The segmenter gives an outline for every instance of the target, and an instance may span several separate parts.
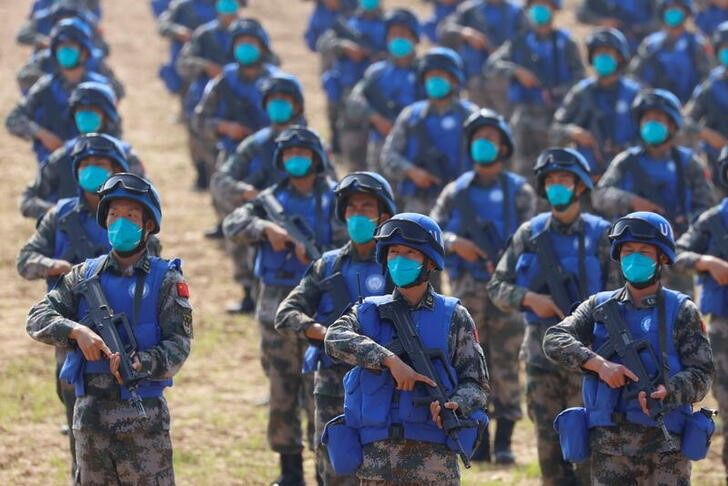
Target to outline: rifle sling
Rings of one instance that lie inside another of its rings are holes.
[[[576,299],[580,301],[584,299],[587,289],[587,285],[585,256],[585,228],[582,227],[578,234],[578,259],[579,271],[578,282],[580,288],[576,289],[577,292]],[[548,247],[544,247],[542,251],[547,251],[551,253],[553,259],[558,265],[559,260],[554,253],[548,233],[545,235],[548,240]],[[545,232],[549,232],[552,224],[552,217],[549,218],[543,231]],[[548,283],[548,277],[544,276],[544,281]],[[545,271],[542,268],[542,273]]]
[[[667,355],[667,342],[666,329],[667,325],[666,320],[666,312],[664,298],[664,290],[660,287],[657,294],[658,327],[659,339],[659,351],[662,362],[663,374],[663,378],[666,379],[669,377],[669,363]]]
[[[142,303],[143,296],[144,292],[144,284],[146,276],[145,272],[141,270],[136,270],[136,277],[134,297],[133,306],[133,326],[136,326],[138,324]]]

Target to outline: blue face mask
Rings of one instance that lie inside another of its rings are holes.
[[[659,145],[667,140],[669,134],[667,126],[659,121],[649,120],[641,125],[640,130],[640,135],[645,142],[651,145]]]
[[[670,7],[665,10],[663,14],[663,20],[666,25],[673,27],[680,25],[684,21],[686,16],[685,12],[682,8],[678,7]]]
[[[417,280],[424,265],[414,260],[399,256],[387,261],[388,270],[394,284],[398,287],[404,287],[411,284]]]
[[[95,166],[87,166],[80,170],[78,175],[79,183],[82,189],[88,192],[96,193],[106,180],[110,177],[111,173],[107,170],[101,167]]]
[[[388,50],[392,56],[396,58],[400,58],[405,57],[411,55],[414,51],[414,43],[410,40],[406,38],[397,37],[392,39],[388,43]]]
[[[359,5],[362,10],[369,11],[373,10],[379,7],[380,2],[378,1],[380,0],[359,0]]]
[[[544,5],[539,4],[531,6],[528,10],[528,15],[532,22],[536,25],[542,25],[546,24],[551,21],[552,16],[551,9]]]
[[[477,163],[482,164],[489,164],[495,161],[498,155],[498,147],[492,142],[489,140],[480,138],[473,141],[470,147],[471,158]]]
[[[598,76],[603,77],[610,76],[617,70],[618,64],[617,60],[612,56],[608,54],[598,54],[593,57],[592,64],[593,67]]]
[[[443,98],[449,94],[451,89],[450,81],[444,77],[436,76],[430,76],[425,82],[425,90],[428,98],[432,98],[437,99]]]
[[[724,66],[728,66],[728,47],[727,47],[720,49],[718,53],[718,58],[722,65]]]
[[[74,119],[77,129],[82,133],[98,132],[101,127],[102,121],[102,116],[93,111],[87,110],[79,110],[74,113]]]
[[[269,101],[266,106],[266,111],[271,120],[275,123],[284,123],[290,120],[293,114],[294,109],[292,104],[286,100],[278,98]]]
[[[649,281],[655,274],[657,263],[650,258],[639,253],[632,253],[620,259],[620,264],[623,275],[628,282],[639,284]]]
[[[134,223],[124,218],[119,218],[108,227],[108,239],[113,249],[119,251],[124,252],[132,250],[140,243],[142,236],[142,228]]]
[[[353,215],[347,219],[346,223],[349,236],[354,243],[363,244],[372,241],[376,227],[376,222],[371,220],[365,216],[361,215]]]
[[[286,171],[290,176],[295,177],[302,177],[307,175],[312,165],[312,159],[308,157],[298,156],[294,156],[284,161],[284,166]]]
[[[250,43],[244,43],[246,42],[238,44],[235,48],[234,53],[235,58],[238,62],[243,65],[249,65],[255,63],[259,60],[261,56],[261,52],[257,45]]]
[[[545,189],[547,199],[550,205],[555,207],[567,205],[571,202],[573,195],[573,189],[562,185],[554,184]]]
[[[60,46],[56,51],[55,55],[58,62],[63,68],[73,68],[78,66],[80,58],[81,52],[80,48],[71,46]]]
[[[233,0],[218,0],[215,6],[217,13],[223,15],[232,15],[237,13],[238,9],[238,5],[237,1]]]

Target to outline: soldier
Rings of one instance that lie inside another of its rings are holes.
[[[595,25],[605,28],[618,29],[627,39],[629,46],[629,52],[633,53],[645,36],[659,29],[659,22],[655,9],[656,0],[582,0],[576,13],[577,19],[581,22]]]
[[[625,38],[617,29],[595,29],[588,36],[586,41],[588,60],[595,72],[596,76],[587,78],[574,85],[555,114],[550,133],[551,140],[557,144],[575,143],[577,149],[588,161],[593,179],[598,179],[616,154],[639,141],[638,129],[631,112],[631,106],[640,89],[639,84],[622,74],[630,58],[629,47]]]
[[[207,189],[210,175],[209,170],[215,163],[216,152],[213,139],[206,139],[192,124],[195,109],[202,98],[208,82],[222,73],[223,66],[233,61],[231,43],[230,26],[238,16],[238,2],[234,0],[215,1],[217,18],[196,28],[193,32],[190,40],[185,43],[179,55],[176,68],[187,87],[184,94],[183,105],[184,117],[188,134],[190,156],[197,172],[195,188],[199,190]]]
[[[514,143],[509,126],[501,115],[488,109],[483,109],[469,117],[464,126],[464,134],[474,168],[446,186],[430,215],[442,228],[446,251],[445,266],[453,295],[457,296],[470,311],[476,324],[491,375],[493,392],[491,417],[498,419],[494,445],[495,463],[510,464],[516,461],[510,446],[515,421],[521,419],[518,350],[523,338],[523,321],[517,313],[504,313],[494,306],[487,294],[486,285],[508,240],[519,225],[536,215],[536,195],[531,186],[521,176],[505,171],[503,165],[512,156]],[[489,437],[486,433],[472,460],[490,461]]]
[[[53,151],[62,146],[64,141],[78,135],[75,125],[69,121],[68,103],[70,94],[77,85],[86,81],[95,81],[112,86],[109,79],[88,69],[85,63],[91,54],[93,48],[84,24],[77,20],[67,19],[60,22],[51,33],[51,51],[61,67],[58,72],[43,76],[32,88],[27,95],[11,112],[6,119],[6,127],[12,135],[32,141],[34,151],[39,162],[43,161]]]
[[[697,13],[695,14],[694,23],[705,37],[711,37],[720,24],[728,20],[728,2],[725,0],[708,0],[699,4]]]
[[[314,9],[309,18],[307,27],[304,33],[304,39],[309,49],[313,52],[320,52],[321,56],[321,74],[331,68],[333,60],[332,52],[322,53],[319,45],[319,41],[330,28],[338,21],[345,22],[356,6],[356,0],[316,0]]]
[[[687,101],[695,88],[710,72],[710,61],[707,54],[708,44],[702,36],[686,29],[686,22],[693,11],[692,0],[659,0],[658,11],[663,25],[662,29],[651,34],[642,41],[630,66],[630,73],[645,85],[670,91],[676,95],[682,103]]]
[[[417,82],[416,65],[416,46],[419,42],[420,30],[419,22],[413,13],[404,9],[392,9],[385,14],[387,46],[389,57],[370,66],[351,92],[346,104],[346,109],[352,118],[365,118],[370,122],[369,139],[366,155],[368,168],[373,171],[379,171],[381,153],[385,137],[390,133],[393,123],[403,108],[422,98],[421,88]]]
[[[192,124],[193,128],[209,141],[214,141],[218,160],[224,160],[226,156],[234,152],[237,145],[244,139],[256,131],[270,124],[270,120],[262,103],[260,89],[263,81],[278,69],[267,61],[270,57],[270,43],[267,33],[255,19],[239,19],[230,25],[231,49],[235,61],[223,66],[221,74],[211,80],[206,87],[201,100],[195,108]],[[207,175],[214,173],[214,165],[207,168]]]
[[[26,330],[33,339],[69,350],[60,376],[75,386],[76,398],[74,410],[73,431],[76,443],[77,474],[76,483],[84,485],[113,484],[174,484],[171,441],[169,434],[169,410],[162,394],[189,355],[192,333],[192,316],[188,288],[182,276],[179,258],[169,261],[147,255],[146,246],[149,236],[159,232],[162,212],[157,192],[148,182],[132,174],[122,173],[111,176],[100,189],[97,222],[101,228],[107,229],[111,252],[75,266],[44,299],[30,310]],[[132,346],[127,333],[119,331],[121,350],[130,361],[121,364],[121,354],[96,333],[105,333],[98,327],[91,327],[94,313],[105,309],[89,307],[89,295],[102,295],[108,302],[107,310],[117,315],[126,314],[135,339],[132,353],[126,354]],[[144,377],[137,386],[125,387],[119,370],[123,364],[128,373],[135,372]],[[148,418],[139,417],[142,411]]]
[[[464,81],[462,62],[458,54],[448,48],[436,47],[429,50],[420,61],[417,70],[418,83],[424,87],[427,99],[416,102],[404,108],[398,116],[382,150],[381,164],[386,175],[399,183],[396,192],[408,212],[428,213],[444,185],[471,168],[472,163],[465,153],[462,132],[463,123],[478,107],[460,97],[460,90]]]
[[[593,206],[602,213],[611,217],[618,217],[633,211],[652,211],[665,215],[678,233],[684,232],[690,222],[713,204],[713,194],[711,183],[705,178],[703,167],[691,149],[677,145],[675,138],[682,125],[679,100],[671,92],[657,89],[643,91],[635,99],[632,106],[632,112],[640,132],[641,144],[630,148],[617,155],[607,169],[593,195]]]
[[[362,454],[357,473],[362,485],[416,484],[421,485],[460,485],[457,453],[448,444],[448,437],[442,429],[441,406],[474,422],[457,431],[466,456],[470,456],[479,429],[487,422],[485,411],[489,390],[487,370],[475,325],[467,310],[457,299],[437,294],[428,282],[429,274],[444,268],[444,250],[441,230],[433,220],[421,214],[400,213],[380,226],[376,234],[376,259],[386,270],[395,285],[393,294],[366,298],[328,328],[325,339],[326,352],[333,358],[357,366],[344,378],[345,402],[344,420],[348,426],[356,429],[357,443],[329,443],[329,453],[358,448]],[[407,356],[401,358],[386,347],[395,337],[393,323],[380,315],[384,304],[397,304],[410,316],[417,331],[416,338],[426,350],[440,350],[440,359],[433,359],[436,376],[425,376],[406,364]],[[447,402],[431,401],[429,408],[417,402],[429,399],[422,386],[436,386],[433,378],[442,383]]]
[[[52,5],[34,12],[30,15],[28,20],[19,30],[16,37],[17,43],[33,46],[36,51],[47,49],[50,45],[50,33],[55,25],[63,19],[74,18],[81,20],[88,26],[93,43],[102,57],[108,54],[109,48],[98,25],[100,20],[99,14],[87,5],[83,5],[84,1],[72,0],[55,0]]]
[[[443,45],[455,48],[463,58],[469,99],[479,106],[490,108],[500,113],[510,114],[510,107],[507,101],[507,78],[499,76],[485,77],[485,68],[489,56],[506,41],[511,40],[527,28],[527,22],[522,6],[509,0],[470,0],[459,5],[455,13],[449,16],[438,29],[440,41]]]
[[[700,139],[699,146],[701,150],[705,155],[715,183],[719,182],[717,167],[718,156],[722,148],[728,141],[728,126],[724,114],[728,108],[728,75],[726,74],[728,65],[728,21],[718,27],[713,34],[712,40],[713,48],[720,65],[711,71],[710,75],[695,90],[690,100],[685,107],[685,130],[692,135],[696,135]]]
[[[324,59],[333,58],[330,68],[322,74],[322,85],[327,97],[327,109],[331,133],[332,149],[335,154],[341,153],[355,169],[363,169],[366,164],[366,151],[368,122],[364,119],[349,119],[343,109],[343,105],[354,85],[359,81],[370,64],[384,57],[387,50],[386,39],[386,28],[383,11],[380,5],[380,0],[357,0],[357,8],[351,17],[344,21],[339,20],[319,39],[318,48]]]
[[[447,17],[455,12],[462,0],[428,0],[433,4],[431,16],[421,22],[421,27],[422,31],[432,43],[436,44],[440,42],[440,38],[438,31],[441,24]]]
[[[128,171],[144,177],[145,169],[129,143],[115,139],[121,135],[122,120],[116,109],[116,97],[107,85],[96,82],[85,82],[78,85],[71,94],[69,101],[69,123],[73,123],[81,134],[65,142],[63,146],[53,152],[38,168],[35,180],[25,188],[20,199],[20,208],[22,216],[38,219],[60,199],[76,196],[78,187],[74,177],[71,154],[76,143],[81,139],[88,138],[92,143],[109,148],[113,145],[120,144],[124,151],[124,157],[128,163]]]
[[[514,107],[510,121],[513,128],[516,144],[514,171],[530,179],[533,175],[530,170],[534,158],[548,146],[548,128],[552,120],[554,113],[573,84],[584,77],[585,73],[577,45],[568,31],[554,27],[554,14],[561,6],[561,0],[528,0],[526,4],[531,27],[512,39],[507,41],[487,59],[486,74],[490,76],[502,76],[510,79],[507,99]]]
[[[541,345],[545,331],[569,313],[573,304],[607,287],[608,282],[616,282],[616,276],[609,274],[609,244],[607,236],[609,223],[601,218],[581,211],[580,196],[593,188],[587,161],[573,149],[552,148],[545,151],[538,158],[534,168],[538,194],[547,199],[551,210],[538,215],[518,228],[500,261],[488,285],[491,300],[504,311],[524,310],[526,329],[520,357],[526,362],[526,397],[529,417],[535,423],[539,462],[544,485],[588,484],[588,464],[575,469],[562,459],[557,437],[552,426],[554,418],[562,409],[581,404],[579,375],[557,367],[544,357]]]
[[[298,79],[288,74],[276,73],[263,81],[260,87],[262,103],[271,121],[271,125],[265,127],[244,139],[213,175],[211,182],[211,191],[215,207],[221,218],[225,217],[241,205],[255,198],[260,191],[282,180],[285,176],[285,172],[278,169],[274,163],[275,140],[282,131],[291,126],[305,124],[303,91]],[[244,298],[225,309],[230,313],[250,313],[256,308],[253,298],[254,278],[252,266],[254,255],[253,249],[246,245],[234,245],[226,240],[227,249],[233,260],[233,271],[235,280],[243,287]]]
[[[158,73],[170,93],[184,95],[186,84],[177,69],[177,63],[182,49],[185,43],[191,40],[193,33],[199,26],[215,20],[217,16],[216,0],[181,0],[173,3],[158,16],[158,30],[160,34],[170,40],[169,61],[161,66]]]
[[[724,198],[718,205],[702,213],[699,218],[677,242],[678,255],[674,265],[675,270],[681,272],[697,272],[699,276],[698,282],[701,286],[699,308],[701,313],[709,319],[709,335],[711,346],[716,351],[714,358],[716,369],[716,379],[713,384],[713,393],[720,407],[725,407],[728,402],[728,356],[725,351],[728,347],[728,295],[726,291],[728,283],[728,246],[725,238],[728,221],[728,199]],[[725,172],[728,167],[728,149],[724,148],[720,154],[718,166],[719,181],[724,188],[728,188],[728,179]],[[722,455],[724,466],[728,472],[728,441],[724,441]],[[723,436],[728,438],[728,421],[723,420]]]
[[[684,450],[698,445],[706,453],[710,435],[703,433],[702,444],[696,444],[683,430],[691,420],[691,404],[702,400],[709,388],[715,371],[710,346],[700,314],[688,296],[660,286],[660,271],[675,260],[673,235],[668,220],[654,213],[636,212],[619,219],[610,230],[611,258],[620,264],[622,274],[627,281],[625,287],[592,295],[559,324],[547,330],[543,344],[544,351],[549,358],[570,370],[591,372],[585,376],[583,386],[584,403],[582,429],[570,433],[588,434],[588,445],[591,449],[592,485],[637,484],[690,485],[690,461],[678,450],[672,449],[656,425],[657,415],[654,407],[664,404],[669,411],[661,418],[671,441]],[[638,356],[645,368],[658,371],[654,390],[649,396],[643,391],[633,398],[628,395],[630,383],[638,380],[638,376],[616,355],[602,356],[594,352],[614,338],[608,326],[611,306],[616,323],[629,337],[647,342],[647,349],[640,349]],[[647,361],[648,352],[655,359]]]
[[[303,485],[302,452],[303,446],[301,429],[299,396],[312,397],[312,380],[310,376],[301,377],[302,360],[307,341],[301,336],[282,336],[274,330],[274,319],[278,305],[300,281],[316,252],[315,248],[330,249],[337,248],[342,230],[334,219],[334,181],[327,176],[328,161],[319,137],[315,132],[296,125],[285,130],[277,137],[274,164],[280,170],[286,170],[287,177],[263,191],[257,198],[238,208],[224,219],[223,228],[226,237],[236,244],[258,244],[255,267],[260,286],[255,313],[261,335],[262,366],[270,382],[269,414],[267,435],[270,448],[280,455],[281,475],[273,484],[288,485]],[[300,230],[307,241],[295,241],[289,231],[293,233],[293,227],[284,228],[280,215],[289,218],[299,218],[291,223]],[[313,402],[308,397],[305,401],[309,427],[306,437],[311,438],[314,423]]]
[[[381,175],[371,172],[353,172],[343,178],[334,191],[336,198],[335,217],[347,226],[350,241],[341,248],[327,252],[309,268],[301,281],[279,306],[275,322],[276,330],[284,334],[300,333],[306,336],[310,343],[305,355],[303,373],[314,372],[315,436],[317,471],[325,485],[359,485],[355,475],[336,475],[324,447],[320,443],[324,425],[343,411],[344,391],[342,381],[345,374],[351,367],[342,363],[335,363],[323,352],[323,341],[327,326],[332,323],[358,299],[375,295],[381,295],[392,290],[382,270],[382,266],[375,261],[374,229],[396,213],[393,192],[388,182]]]

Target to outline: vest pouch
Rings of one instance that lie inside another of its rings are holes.
[[[572,407],[561,412],[554,421],[554,428],[558,434],[563,458],[567,462],[579,463],[588,459],[591,454],[589,443],[589,431],[587,419],[587,410],[583,407]]]
[[[425,393],[417,389],[423,386],[429,386],[418,384],[414,391],[399,391],[400,395],[399,400],[399,411],[400,419],[405,422],[418,423],[432,423],[429,406],[425,405],[415,405],[413,401],[418,398],[424,398],[428,397]]]
[[[161,340],[161,332],[159,326],[153,322],[139,322],[134,329],[135,338],[137,342],[138,350],[141,351],[148,349],[156,345]]]
[[[474,426],[460,429],[457,433],[458,438],[468,458],[471,458],[478,442],[478,439],[482,436],[482,432],[489,423],[489,418],[483,410],[477,410],[468,417],[468,420],[476,422]],[[455,452],[460,452],[457,446],[453,441],[448,438],[447,443],[448,447]]]
[[[344,403],[344,413],[347,422],[350,426],[360,428],[362,425],[362,395],[360,383],[361,368],[357,366],[346,373],[343,379],[343,384],[345,392]]]
[[[699,411],[694,413],[686,420],[682,435],[681,446],[681,451],[682,455],[691,460],[696,461],[704,459],[707,455],[711,441],[712,434],[715,430],[715,424],[712,418],[707,416],[703,412]]]
[[[704,314],[713,314],[723,316],[727,315],[725,302],[726,294],[725,288],[717,283],[715,280],[707,276],[703,277],[699,278],[702,289],[700,301],[700,311]]]
[[[346,420],[344,415],[340,415],[326,423],[321,439],[321,444],[326,446],[327,452],[335,473],[341,475],[354,473],[361,465],[363,458],[362,447],[358,430],[346,424]]]
[[[367,370],[362,370],[360,377],[362,424],[363,427],[381,427],[389,425],[389,414],[393,395],[395,387],[393,378],[388,370],[377,373]]]
[[[306,374],[314,372],[317,370],[318,363],[322,352],[321,348],[317,347],[318,346],[309,345],[306,350],[304,354],[302,369],[302,373]]]

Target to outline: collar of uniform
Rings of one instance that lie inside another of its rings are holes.
[[[659,285],[657,293],[649,295],[643,298],[642,297],[640,308],[651,308],[657,306],[657,297],[658,293],[663,289]],[[617,297],[617,301],[625,303],[631,303],[630,295],[626,285],[620,290],[620,292]]]
[[[323,192],[322,187],[322,182],[324,179],[321,174],[317,174],[313,184],[311,192],[307,193],[303,193],[298,190],[292,183],[290,179],[287,180],[287,186],[294,195],[304,198],[311,197],[318,194]]]
[[[393,298],[403,300],[407,305],[410,310],[416,310],[425,309],[430,310],[434,309],[435,301],[434,293],[434,289],[431,284],[428,283],[427,289],[424,295],[418,304],[414,306],[410,306],[397,287],[393,292]]]
[[[583,230],[584,225],[580,214],[572,223],[565,223],[561,222],[551,215],[549,219],[548,228],[553,230],[558,233],[567,235],[576,234],[580,234]]]
[[[348,241],[341,249],[341,255],[348,257],[355,261],[371,262],[375,261],[375,254],[376,246],[373,246],[370,252],[364,258],[360,258],[358,252],[355,250],[352,242]]]
[[[115,273],[120,275],[124,275],[130,272],[125,272],[113,252],[109,253],[104,265],[103,270],[110,270]],[[132,270],[131,274],[136,273],[136,270],[141,270],[146,273],[149,273],[151,267],[151,263],[146,252],[131,266]]]
[[[428,100],[427,106],[423,114],[426,117],[432,114],[439,115],[447,113],[454,110],[454,108],[460,101],[460,96],[456,93],[451,97],[450,101],[443,110],[437,110],[434,103]]]
[[[503,173],[502,171],[496,174],[492,179],[486,182],[482,180],[482,179],[475,171],[473,177],[468,185],[468,186],[482,188],[490,188],[498,184]]]

